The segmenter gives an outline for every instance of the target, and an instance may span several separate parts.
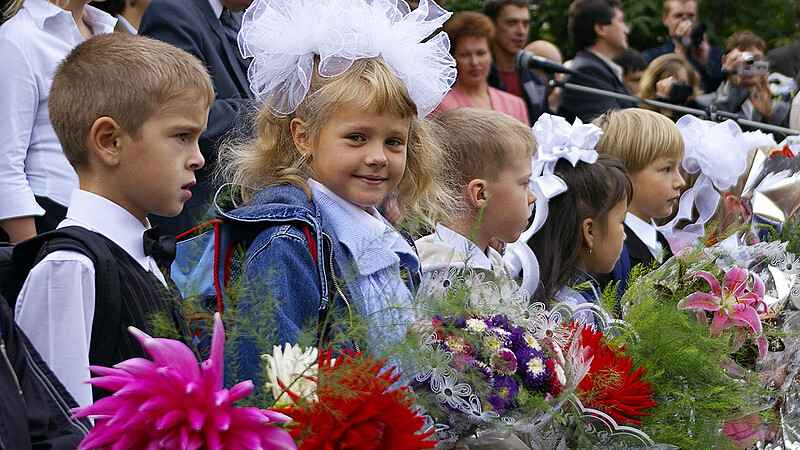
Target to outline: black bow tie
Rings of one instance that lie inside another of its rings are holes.
[[[155,259],[157,263],[165,267],[169,267],[175,258],[176,248],[176,238],[168,235],[161,236],[158,226],[154,226],[143,233],[143,248],[146,256],[151,256]]]

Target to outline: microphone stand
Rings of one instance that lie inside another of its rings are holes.
[[[704,110],[696,109],[653,100],[643,99],[634,96],[596,88],[568,82],[558,81],[552,78],[549,82],[550,87],[559,87],[566,89],[628,101],[639,104],[640,103],[659,108],[667,109],[685,114],[690,114],[701,118],[718,122],[730,119],[734,121],[741,126],[755,128],[771,132],[781,133],[785,135],[799,135],[800,131],[768,124],[744,119],[733,113],[720,111],[716,111],[711,108]]]

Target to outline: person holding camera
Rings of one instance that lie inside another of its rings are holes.
[[[731,35],[726,41],[725,46],[726,54],[722,57],[726,79],[715,92],[698,97],[693,101],[694,105],[704,109],[710,107],[716,111],[727,112],[752,121],[787,127],[790,105],[780,100],[773,100],[769,87],[768,75],[769,71],[769,63],[764,60],[766,45],[762,38],[749,31],[741,31]]]
[[[643,55],[648,63],[662,55],[672,53],[683,55],[701,75],[701,89],[705,92],[712,92],[720,85],[724,78],[722,72],[722,57],[723,53],[720,49],[710,45],[705,34],[705,25],[698,20],[698,4],[696,0],[665,0],[663,7],[662,22],[667,28],[669,33],[669,39],[661,46],[644,51]]]
[[[701,94],[700,83],[700,76],[691,64],[682,56],[674,53],[658,56],[648,65],[641,78],[639,89],[636,94],[639,98],[658,101],[678,105],[686,105],[689,100]],[[677,121],[681,114],[669,109],[660,109],[659,113]],[[646,109],[656,110],[656,108],[646,105],[642,105]]]

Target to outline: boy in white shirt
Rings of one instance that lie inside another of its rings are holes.
[[[449,178],[456,186],[459,205],[453,217],[437,223],[435,232],[416,241],[423,272],[427,273],[452,268],[469,268],[475,273],[483,272],[487,281],[510,277],[499,253],[489,246],[490,239],[495,238],[505,242],[515,242],[528,223],[532,204],[536,198],[530,188],[531,158],[536,149],[536,142],[531,129],[512,117],[500,112],[478,108],[461,107],[444,112],[435,119],[441,129],[440,141],[446,146],[449,158]]]
[[[130,325],[147,332],[153,314],[166,313],[180,334],[186,332],[185,321],[175,301],[178,292],[162,273],[156,260],[162,253],[167,260],[169,252],[158,247],[165,240],[154,237],[147,218],[148,213],[170,216],[178,214],[191,194],[189,188],[195,183],[194,172],[205,163],[198,146],[199,135],[204,131],[214,94],[208,74],[202,63],[189,53],[149,38],[116,33],[93,38],[77,46],[59,66],[54,77],[49,104],[51,121],[65,153],[78,174],[81,188],[73,191],[66,218],[58,227],[75,226],[89,231],[97,243],[104,243],[111,256],[111,269],[78,250],[40,251],[40,261],[30,272],[16,302],[15,315],[18,322],[42,356],[82,407],[105,394],[84,383],[90,376],[87,365],[112,365],[132,357],[145,357],[144,349],[125,330]],[[107,295],[108,285],[119,286],[117,292]]]

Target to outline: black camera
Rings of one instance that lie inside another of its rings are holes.
[[[692,27],[691,33],[689,35],[681,36],[679,37],[682,45],[686,47],[697,48],[702,42],[705,34],[706,28],[705,24],[701,22],[695,22]]]
[[[668,103],[675,104],[685,104],[693,93],[694,89],[693,86],[682,81],[673,81],[671,90],[670,91],[669,98],[667,99]]]

